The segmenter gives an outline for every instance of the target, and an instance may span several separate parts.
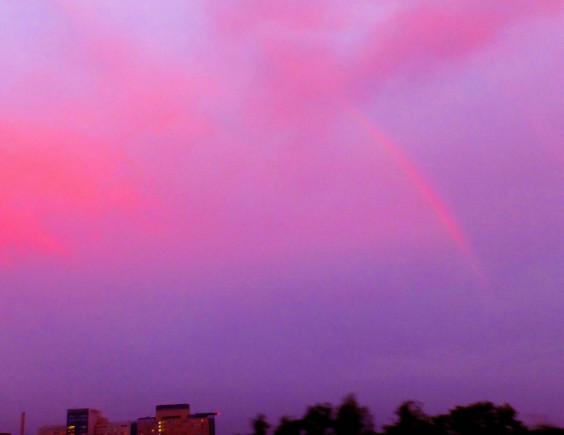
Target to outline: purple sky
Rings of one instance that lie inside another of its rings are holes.
[[[153,415],[156,403],[190,402],[194,411],[220,411],[219,434],[249,431],[249,419],[261,411],[274,423],[282,415],[301,416],[306,406],[324,401],[336,403],[351,391],[373,411],[377,425],[391,422],[393,409],[404,399],[420,400],[431,415],[478,400],[511,403],[525,421],[564,424],[564,331],[562,317],[564,310],[564,3],[560,0],[374,0],[202,1],[33,0],[0,2],[0,430],[17,433],[20,413],[26,411],[30,435],[42,424],[64,423],[67,407],[95,407],[114,421]]]

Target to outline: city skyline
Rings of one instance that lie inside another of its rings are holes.
[[[420,400],[430,414],[441,414],[452,407],[485,400],[513,405],[526,423],[543,422],[564,426],[564,394],[562,387],[564,284],[564,150],[563,146],[564,4],[561,0],[360,0],[351,4],[337,0],[287,1],[122,0],[0,2],[0,281],[0,430],[17,434],[21,411],[25,411],[30,434],[62,410],[83,406],[112,410],[111,421],[153,412],[155,403],[196,403],[201,410],[219,410],[218,435],[249,432],[249,419],[261,411],[274,423],[283,415],[301,415],[306,405],[327,401],[336,404],[350,392],[374,411],[376,425],[386,425],[402,400]]]
[[[72,408],[66,410],[66,424],[43,425],[38,428],[37,435],[168,435],[215,435],[215,416],[219,414],[215,412],[197,413],[192,413],[189,404],[185,403],[178,404],[163,404],[155,406],[155,416],[145,416],[118,422],[109,420],[100,410],[91,408]],[[23,416],[19,434],[23,435]]]

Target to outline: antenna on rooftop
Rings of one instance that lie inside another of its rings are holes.
[[[20,435],[24,435],[25,421],[25,412],[22,412],[21,416],[20,427]]]

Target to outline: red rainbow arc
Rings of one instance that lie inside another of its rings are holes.
[[[349,106],[345,106],[345,110],[351,118],[359,124],[390,158],[394,161],[433,210],[452,240],[469,264],[482,285],[487,285],[487,280],[477,257],[468,239],[457,220],[431,184],[423,175],[411,159],[395,144],[365,115],[354,108]]]

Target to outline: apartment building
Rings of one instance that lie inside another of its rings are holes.
[[[67,420],[66,425],[53,425],[40,427],[37,435],[215,435],[215,417],[218,413],[201,413],[191,414],[189,404],[179,404],[157,405],[154,417],[143,417],[134,421],[118,422],[111,422],[102,415],[101,411],[89,408],[79,408],[67,410]]]

